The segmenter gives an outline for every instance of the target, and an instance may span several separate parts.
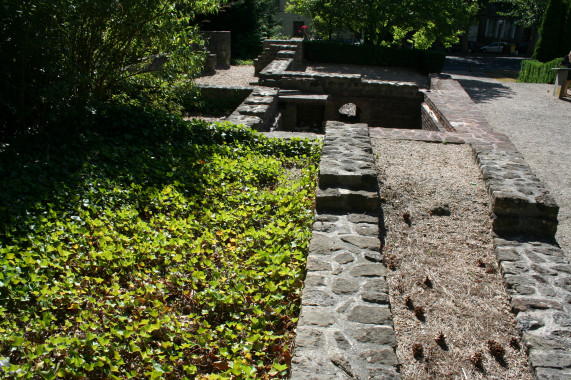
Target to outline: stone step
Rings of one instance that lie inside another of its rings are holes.
[[[325,189],[318,189],[316,195],[316,208],[317,212],[337,212],[341,211],[346,212],[378,212],[379,202],[378,194],[376,191],[356,190],[341,188],[329,188]]]
[[[557,230],[559,206],[525,161],[522,155],[513,148],[498,150],[487,144],[473,144],[472,148],[487,186],[491,201],[491,210],[494,215],[493,226],[494,232],[501,236],[529,235],[540,238],[554,239]]]

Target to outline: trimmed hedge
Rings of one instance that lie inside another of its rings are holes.
[[[305,55],[305,59],[312,62],[320,62],[354,64],[385,66],[391,66],[413,68],[425,73],[440,73],[444,64],[445,58],[445,53],[441,52],[424,50],[415,50],[382,46],[362,45],[351,45],[334,42],[324,41],[309,41],[304,44]]]
[[[536,60],[523,60],[521,64],[521,69],[518,78],[518,82],[535,83],[549,83],[553,84],[555,82],[556,72],[551,69],[560,67],[561,58],[556,58],[556,59],[543,63]]]

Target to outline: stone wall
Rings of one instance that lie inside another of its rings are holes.
[[[291,66],[294,69],[299,70],[303,65],[303,38],[292,38],[288,40],[274,40],[268,39],[263,41],[263,50],[261,55],[257,58],[254,61],[255,74],[257,75],[261,72],[273,61],[277,59],[292,59]]]
[[[231,31],[203,31],[201,33],[205,39],[206,49],[212,53],[212,54],[216,54],[217,67],[226,68],[230,66],[231,54]]]
[[[279,90],[275,88],[255,87],[250,94],[231,115],[226,119],[231,123],[244,125],[258,131],[270,131],[277,114],[278,98],[278,94]]]
[[[320,164],[319,187],[316,198],[316,215],[307,263],[307,274],[302,296],[302,307],[297,329],[295,353],[292,360],[291,379],[399,379],[398,360],[395,353],[396,341],[390,307],[385,265],[381,262],[378,211],[379,200],[375,164],[367,125],[327,122],[322,156]]]
[[[356,104],[359,111],[359,122],[367,123],[372,127],[403,128],[418,129],[422,128],[421,119],[421,105],[425,96],[419,91],[417,84],[398,82],[387,82],[363,80],[361,75],[347,74],[320,74],[292,71],[288,71],[285,63],[279,60],[275,60],[260,73],[260,83],[274,86],[287,91],[296,91],[301,94],[308,95],[327,95],[328,99],[325,109],[324,120],[340,121],[339,108],[345,104],[352,103]]]
[[[255,87],[251,86],[241,87],[243,86],[229,86],[217,85],[199,84],[198,87],[202,96],[208,99],[213,99],[228,98],[244,100],[251,94]]]

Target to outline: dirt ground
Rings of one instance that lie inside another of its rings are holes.
[[[493,251],[488,200],[485,187],[469,146],[379,139],[373,139],[373,143],[379,176],[382,207],[386,232],[383,254],[389,268],[388,274],[391,302],[398,344],[397,353],[401,364],[402,379],[532,379],[526,356],[522,348]]]

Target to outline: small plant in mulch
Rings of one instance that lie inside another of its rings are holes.
[[[414,304],[412,300],[408,295],[405,300],[405,306],[410,310],[414,310]]]
[[[439,332],[439,333],[435,339],[435,341],[440,348],[446,351],[449,349],[446,341],[446,337],[444,333],[443,332]]]
[[[472,356],[470,359],[471,363],[473,364],[475,368],[481,371],[483,371],[484,370],[483,365],[484,354],[480,351],[476,351]]]
[[[416,343],[412,345],[412,347],[413,357],[417,360],[422,360],[422,359],[424,356],[424,352],[423,347],[421,343]]]
[[[505,352],[504,348],[497,342],[491,339],[490,338],[487,343],[491,355],[503,366],[505,366],[505,357],[504,359]]]
[[[410,211],[406,210],[402,215],[404,222],[410,227],[412,224],[411,214]]]
[[[417,319],[423,322],[425,321],[425,314],[424,310],[422,306],[416,306],[414,309],[414,313]]]
[[[490,263],[486,265],[486,269],[485,272],[489,274],[495,274],[497,271],[496,266],[494,264]]]
[[[430,214],[434,216],[449,216],[451,215],[451,211],[449,205],[445,205],[439,205],[431,209]]]
[[[433,284],[431,279],[428,277],[430,276],[426,276],[423,281],[423,283],[427,288],[431,288],[431,289],[433,288]]]
[[[514,337],[513,336],[510,340],[509,345],[515,350],[520,350],[521,348],[521,346],[518,338]]]
[[[398,267],[398,262],[396,257],[393,253],[393,255],[388,256],[385,261],[387,266],[391,271],[395,271]]]

